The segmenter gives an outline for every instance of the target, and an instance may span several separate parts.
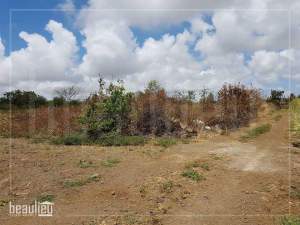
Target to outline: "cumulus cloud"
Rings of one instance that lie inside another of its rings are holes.
[[[29,89],[33,87],[36,87],[35,82],[41,82],[41,83],[54,81],[58,82],[65,81],[70,81],[74,82],[79,79],[73,76],[73,70],[76,63],[76,54],[78,50],[75,36],[69,31],[64,28],[61,23],[51,20],[50,20],[45,29],[52,34],[52,40],[48,42],[46,38],[36,33],[30,34],[24,31],[19,34],[20,38],[24,40],[27,44],[27,47],[12,52],[10,56],[2,58],[1,62],[1,75],[0,84],[8,87],[9,83],[8,75],[12,74],[10,78],[12,87],[18,87],[22,89]],[[45,88],[42,92],[49,96],[49,89]]]
[[[260,50],[255,52],[249,64],[249,66],[253,72],[254,76],[259,80],[266,83],[270,83],[278,81],[278,79],[284,77],[288,77],[287,73],[289,73],[288,69],[289,57],[287,50],[276,52],[272,51],[272,52],[264,50]]]
[[[116,76],[120,78],[137,71],[139,66],[134,53],[137,46],[132,33],[127,24],[122,21],[117,22],[113,22],[109,20],[101,20],[92,23],[85,26],[83,30],[81,31],[85,38],[83,42],[83,46],[86,50],[86,53],[83,57],[83,62],[79,67],[78,72],[87,76],[98,76],[98,73],[109,77]]]

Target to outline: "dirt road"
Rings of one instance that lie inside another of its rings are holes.
[[[111,147],[79,146],[73,147],[48,145],[44,143],[32,143],[28,140],[22,139],[13,139],[11,147],[12,153],[12,190],[9,197],[8,163],[9,159],[9,139],[0,139],[1,152],[0,177],[0,224],[72,224],[76,225],[115,224],[164,224],[168,225],[189,224],[233,225],[238,224],[264,225],[277,224],[282,215],[290,213],[300,214],[300,200],[294,196],[300,183],[300,157],[296,149],[291,149],[292,154],[289,159],[288,118],[285,114],[277,123],[273,121],[271,131],[245,143],[239,141],[241,130],[229,136],[214,136],[199,140],[193,143],[176,145],[167,149],[157,146],[149,145],[138,147]],[[45,218],[39,217],[12,217],[8,215],[8,200],[13,199],[15,203],[31,204],[34,199],[49,196],[54,203],[54,216]],[[203,179],[197,182],[181,175],[187,169],[187,165],[192,165],[196,163],[194,170],[201,174]],[[288,198],[290,190],[293,198]],[[88,179],[92,177],[97,177],[97,179]]]

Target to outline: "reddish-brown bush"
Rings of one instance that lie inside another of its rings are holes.
[[[143,134],[150,134],[161,135],[170,129],[170,122],[167,116],[166,111],[166,107],[167,97],[165,91],[162,89],[153,91],[151,90],[145,90],[145,92],[138,94],[135,101],[136,107],[136,114],[137,118],[136,124],[138,132],[139,130]]]
[[[79,114],[80,116],[82,110],[82,106],[77,106],[50,107],[42,107],[30,109],[12,109],[12,112],[6,111],[2,111],[1,116],[0,125],[1,129],[0,131],[2,136],[23,137],[28,137],[37,135],[52,136],[60,136],[68,134],[80,130],[80,125],[78,122]]]
[[[251,88],[247,88],[243,85],[239,84],[233,85],[224,85],[218,93],[218,102],[220,109],[220,124],[224,129],[236,128],[247,125],[251,119],[256,117],[258,109],[261,103],[260,93],[257,89]]]

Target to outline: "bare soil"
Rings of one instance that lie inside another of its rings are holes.
[[[95,225],[128,224],[164,224],[169,225],[186,224],[196,224],[227,225],[244,224],[259,225],[278,224],[281,217],[286,214],[300,214],[300,200],[295,191],[300,190],[300,158],[299,149],[293,148],[289,149],[288,116],[286,112],[279,121],[274,121],[269,118],[262,118],[258,123],[273,122],[271,131],[245,143],[239,141],[240,136],[245,129],[235,132],[228,136],[210,134],[200,138],[188,144],[179,144],[165,149],[161,147],[148,144],[144,146],[130,147],[68,146],[58,146],[42,143],[33,143],[28,139],[4,139],[0,139],[0,200],[2,204],[0,208],[0,224],[40,225],[53,224]],[[23,203],[30,204],[38,197],[49,194],[54,195],[54,217],[13,217],[8,214],[8,200],[12,200],[16,203]],[[182,176],[182,172],[186,170],[186,165],[196,160],[200,164],[206,164],[208,168],[197,167],[193,169],[201,174],[206,178],[198,182]],[[81,186],[69,187],[63,184],[67,180],[84,180],[94,174],[98,174],[101,180],[85,183]],[[121,161],[110,167],[103,165],[103,161],[108,159],[117,159]],[[92,161],[89,168],[80,168],[79,160]],[[9,176],[9,151],[11,147],[11,171],[12,183],[10,191]]]

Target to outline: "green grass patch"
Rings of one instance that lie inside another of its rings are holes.
[[[185,170],[182,174],[183,177],[186,177],[198,182],[202,180],[205,180],[205,177],[203,175],[192,169],[187,169],[189,170]]]
[[[243,141],[247,141],[246,140],[255,138],[265,133],[270,131],[271,127],[271,125],[269,124],[264,124],[260,126],[252,129],[248,131],[245,135],[241,136],[241,140]]]
[[[300,137],[300,98],[296,98],[298,99],[294,99],[290,104],[291,116],[291,130],[294,134],[296,137]]]
[[[95,142],[103,146],[132,146],[143,145],[147,142],[146,141],[145,137],[141,136],[128,136],[114,135],[110,135],[112,136],[108,136],[97,139]]]
[[[98,174],[94,174],[92,175],[87,178],[78,180],[66,180],[64,181],[63,186],[66,188],[79,187],[87,184],[92,182],[96,182],[100,181],[101,177]]]
[[[78,187],[82,186],[86,184],[86,182],[82,180],[66,180],[63,185],[65,188]]]
[[[114,159],[110,158],[112,159],[107,159],[102,161],[102,166],[109,167],[115,167],[118,163],[122,162],[118,159]]]
[[[48,201],[49,202],[53,202],[54,198],[54,195],[48,194],[44,195],[42,195],[38,197],[37,198],[38,203],[39,202],[43,202]]]
[[[167,148],[173,145],[176,145],[177,143],[176,139],[168,137],[169,138],[158,138],[155,143],[155,145],[160,146],[166,148]]]
[[[300,225],[300,217],[292,216],[285,216],[281,218],[280,223],[282,225]]]

